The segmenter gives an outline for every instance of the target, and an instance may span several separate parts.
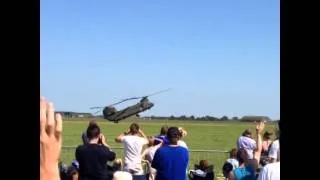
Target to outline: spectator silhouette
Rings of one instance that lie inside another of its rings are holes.
[[[86,131],[82,133],[82,138],[83,144],[87,144],[89,140],[87,136],[87,132]],[[90,120],[88,127],[94,125],[98,124],[96,122],[92,120],[91,122]]]
[[[169,126],[166,125],[162,126],[160,130],[160,134],[157,136],[156,137],[156,138],[160,139],[165,143],[163,144],[168,144],[168,141],[166,137],[168,129],[168,127]]]
[[[107,170],[106,172],[107,166],[107,162],[115,160],[116,154],[111,151],[108,145],[105,140],[105,137],[100,132],[100,127],[96,124],[91,124],[87,129],[86,133],[89,140],[87,144],[84,144],[77,147],[75,155],[77,160],[79,163],[79,180],[104,180],[108,179]]]
[[[156,152],[154,156],[154,158],[152,162],[152,167],[157,170],[156,179],[157,180],[186,180],[186,171],[189,160],[189,156],[188,151],[187,149],[178,145],[178,142],[180,134],[179,129],[176,127],[170,127],[167,133],[167,137],[169,141],[169,145],[164,145],[159,148]]]
[[[256,126],[257,148],[253,155],[253,158],[250,158],[247,149],[242,148],[238,149],[237,154],[237,159],[239,162],[239,167],[233,170],[229,173],[228,178],[230,180],[254,180],[256,176],[256,170],[258,169],[261,155],[262,147],[262,139],[261,134],[265,126],[265,122],[262,121],[256,125]]]
[[[237,159],[237,150],[238,149],[234,148],[230,151],[230,155],[229,159],[225,160],[228,162],[233,166],[233,169],[235,169],[239,167],[239,163]]]
[[[214,180],[214,175],[215,177],[214,170],[213,172],[214,167],[213,165],[209,165],[209,164],[207,160],[200,160],[199,165],[195,165],[195,170],[190,172],[189,176],[190,180]]]
[[[143,157],[144,162],[146,162],[148,166],[148,171],[147,176],[149,180],[154,180],[156,175],[156,170],[153,168],[151,166],[152,160],[153,162],[154,155],[158,148],[160,148],[162,144],[162,140],[157,138],[151,137],[149,137],[149,147],[144,150],[142,154],[142,159]]]
[[[129,132],[123,133],[125,134],[120,134],[115,140],[116,142],[125,144],[124,145],[124,171],[126,171],[132,174],[134,180],[145,180],[146,178],[142,166],[142,154],[143,146],[148,144],[149,142],[146,135],[143,132],[140,128],[138,124],[134,123],[130,125]]]
[[[253,153],[256,148],[257,148],[255,140],[252,137],[252,131],[249,127],[249,129],[247,129],[241,134],[243,135],[239,137],[237,141],[237,149],[245,149],[247,152],[249,160],[253,158]]]

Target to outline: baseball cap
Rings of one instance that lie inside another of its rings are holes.
[[[79,169],[79,162],[77,160],[73,160],[71,164],[74,168]]]

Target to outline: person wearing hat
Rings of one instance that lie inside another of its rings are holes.
[[[244,149],[246,150],[248,154],[248,158],[251,159],[253,158],[253,153],[256,149],[257,147],[256,142],[252,137],[252,131],[249,127],[249,129],[247,129],[241,134],[243,135],[239,137],[237,141],[237,149]]]
[[[79,163],[77,160],[73,160],[70,167],[68,169],[68,173],[71,178],[68,178],[74,180],[78,180]]]
[[[167,179],[174,180],[184,180],[187,178],[186,174],[186,170],[188,165],[189,159],[189,154],[187,149],[178,145],[178,141],[180,137],[180,133],[178,128],[176,127],[170,127],[167,132],[167,136],[169,143],[168,145],[164,145],[159,148],[156,152],[155,154],[151,165],[157,172],[156,176],[156,180],[163,180]]]

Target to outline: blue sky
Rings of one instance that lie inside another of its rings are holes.
[[[89,107],[107,105],[124,98],[148,94],[171,87],[172,91],[149,98],[155,103],[155,107],[142,115],[210,115],[218,117],[225,115],[230,117],[248,115],[266,115],[272,118],[280,118],[280,14],[279,1],[273,0],[167,0],[156,1],[144,0],[96,0],[92,1],[84,0],[41,0],[41,94],[54,102],[57,110],[65,110],[91,112]],[[131,101],[118,106],[119,109],[137,102]]]

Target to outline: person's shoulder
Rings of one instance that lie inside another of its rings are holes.
[[[85,148],[86,145],[80,144],[82,145],[78,145],[76,149],[76,150],[80,150]]]
[[[165,144],[161,146],[155,151],[158,152],[165,152],[170,150],[170,146]]]
[[[86,145],[79,145],[78,147],[77,145],[76,152],[78,155],[80,153],[81,154],[85,152],[86,150]]]
[[[273,140],[272,146],[277,147],[279,147],[279,140],[278,139],[274,141]]]
[[[252,143],[256,143],[256,142],[253,138],[247,137],[245,137],[245,140],[251,142]]]
[[[188,149],[186,147],[182,146],[181,146],[176,147],[182,152],[184,152],[188,153]]]
[[[185,148],[188,149],[188,147],[186,143],[184,141],[180,140],[179,142],[178,140],[178,145],[180,145],[180,146]]]
[[[237,162],[237,160],[232,158],[230,158],[225,161],[228,162],[232,164],[233,163]]]
[[[148,141],[147,138],[142,137],[138,136],[135,136],[135,138],[143,141]]]

